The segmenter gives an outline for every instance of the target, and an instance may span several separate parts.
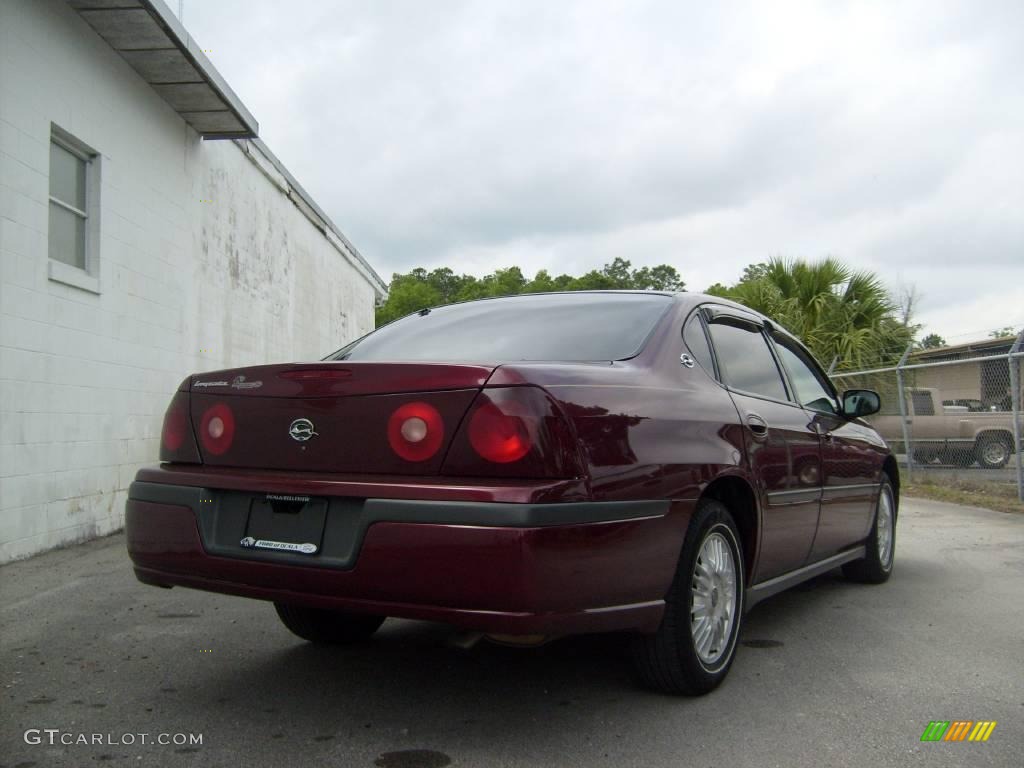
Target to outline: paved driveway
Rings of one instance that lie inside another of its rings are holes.
[[[530,652],[481,644],[467,653],[446,647],[444,627],[391,620],[371,642],[348,650],[324,650],[301,643],[281,627],[268,604],[178,589],[163,592],[134,582],[121,535],[0,568],[3,688],[0,709],[0,763],[7,768],[62,765],[337,766],[535,766],[1021,766],[1024,744],[1024,518],[935,502],[906,501],[899,523],[896,573],[880,588],[849,584],[833,573],[758,605],[746,619],[740,652],[726,684],[707,698],[678,700],[636,689],[616,637],[571,638]],[[988,743],[920,743],[929,720],[998,720]],[[54,739],[133,734],[136,744],[54,746],[24,743],[25,729],[61,729]],[[202,746],[139,744],[141,735],[202,733]]]

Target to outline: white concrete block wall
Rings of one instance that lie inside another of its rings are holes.
[[[372,328],[375,288],[234,141],[204,141],[61,0],[5,0],[0,3],[0,563],[120,529],[127,489],[138,468],[157,461],[161,417],[175,388],[190,372],[273,361],[317,359]],[[48,271],[48,175],[51,122],[100,152],[101,184],[99,294],[51,280]]]

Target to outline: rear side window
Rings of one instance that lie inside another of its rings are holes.
[[[757,395],[783,401],[787,400],[786,392],[782,377],[766,340],[758,327],[723,317],[708,325],[724,381],[730,388]]]
[[[714,364],[709,344],[700,318],[695,315],[686,323],[684,330],[684,342],[696,361],[702,366],[709,375],[715,376]]]
[[[658,321],[674,302],[670,296],[638,293],[564,293],[506,297],[445,306],[408,316],[383,327],[329,357],[333,360],[374,361],[499,362],[522,361],[605,361],[625,359],[637,354]]]
[[[930,392],[926,391],[913,390],[911,394],[913,410],[914,414],[920,416],[930,416],[935,414],[933,400]]]

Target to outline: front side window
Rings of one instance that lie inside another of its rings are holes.
[[[754,325],[727,317],[718,317],[709,326],[712,341],[724,381],[732,389],[781,401],[787,401],[786,391],[781,374],[761,329]]]
[[[821,379],[807,353],[791,340],[779,333],[773,333],[772,337],[783,364],[789,374],[798,401],[804,406],[812,410],[833,414],[837,413],[836,403],[831,390]]]
[[[54,136],[50,145],[49,206],[49,258],[85,270],[87,263],[87,226],[88,222],[87,189],[87,176],[89,172],[89,158]]]

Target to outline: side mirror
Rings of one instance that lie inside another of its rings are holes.
[[[842,395],[843,415],[850,419],[871,415],[877,413],[881,406],[880,396],[875,391],[863,389],[846,390]]]

